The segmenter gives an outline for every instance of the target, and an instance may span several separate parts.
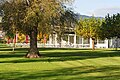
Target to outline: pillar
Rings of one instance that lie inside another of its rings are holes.
[[[92,38],[90,38],[90,48],[92,48]]]
[[[109,44],[107,38],[105,41],[105,45],[107,49]]]
[[[76,48],[76,32],[74,35],[74,48]]]
[[[53,45],[52,44],[52,35],[50,33],[49,38],[49,46]]]
[[[68,42],[67,43],[69,47],[69,45],[70,41],[69,43],[70,39],[69,34],[68,35]]]

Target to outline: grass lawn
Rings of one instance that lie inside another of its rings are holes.
[[[42,55],[42,57],[38,59],[32,59],[24,58],[25,53],[26,55],[27,49],[28,48],[19,48],[15,49],[15,54],[12,53],[12,49],[7,47],[4,45],[0,44],[0,80],[120,80],[120,51],[115,51],[110,49],[104,50],[106,49],[99,49],[94,51],[87,49],[63,49],[45,48],[40,48],[40,52]]]

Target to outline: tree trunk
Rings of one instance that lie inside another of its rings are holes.
[[[27,54],[26,55],[27,58],[39,58],[40,56],[37,46],[37,28],[35,28],[30,32],[29,37],[30,35],[30,48]]]
[[[115,42],[115,46],[116,44],[115,49],[117,52],[118,44],[118,38],[116,36]]]
[[[95,39],[92,39],[92,49],[95,50],[95,45],[94,42],[95,44]]]

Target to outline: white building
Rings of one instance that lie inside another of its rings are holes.
[[[66,39],[62,39],[61,43],[61,47],[64,48],[92,48],[92,39],[91,38],[89,39],[84,39],[83,37],[79,36],[78,36],[75,34],[67,34],[65,35]],[[45,44],[45,47],[58,47],[59,49],[60,45],[57,40],[57,34],[54,34],[52,37],[50,34],[49,38],[49,42],[48,40],[47,44]],[[95,41],[95,47],[98,48],[109,48],[109,40],[99,40]]]
[[[91,38],[87,39],[84,38],[80,36],[78,36],[75,34],[66,34],[65,37],[67,38],[63,39],[62,39],[61,43],[61,47],[64,48],[92,48],[92,39]],[[98,48],[111,48],[120,47],[120,39],[118,39],[112,38],[114,39],[111,39],[107,40],[109,39],[103,40],[96,40],[95,43],[95,47]],[[60,45],[57,40],[57,34],[54,34],[52,38],[51,34],[49,37],[49,40],[45,46],[48,47],[60,47]]]
[[[47,47],[60,48],[92,48],[92,39],[91,38],[87,39],[82,38],[84,37],[78,36],[75,34],[67,34],[66,33],[65,38],[62,38],[61,43],[61,47],[60,46],[60,42],[58,42],[57,38],[57,34],[52,34],[54,35],[49,35],[49,39],[46,44],[42,43],[39,43],[38,41],[38,47]],[[104,40],[96,40],[95,43],[95,48],[114,48],[118,46],[119,48],[120,46],[120,40],[115,41],[117,40],[115,39],[106,40],[108,39]],[[16,43],[16,46],[21,47],[29,47],[30,44],[28,43],[29,44],[23,43]],[[8,45],[12,46],[14,44],[12,43]]]

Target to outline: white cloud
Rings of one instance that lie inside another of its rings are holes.
[[[93,12],[95,16],[99,16],[104,17],[109,13],[110,15],[118,13],[120,13],[120,7],[114,7],[110,8],[106,8],[98,9]]]

